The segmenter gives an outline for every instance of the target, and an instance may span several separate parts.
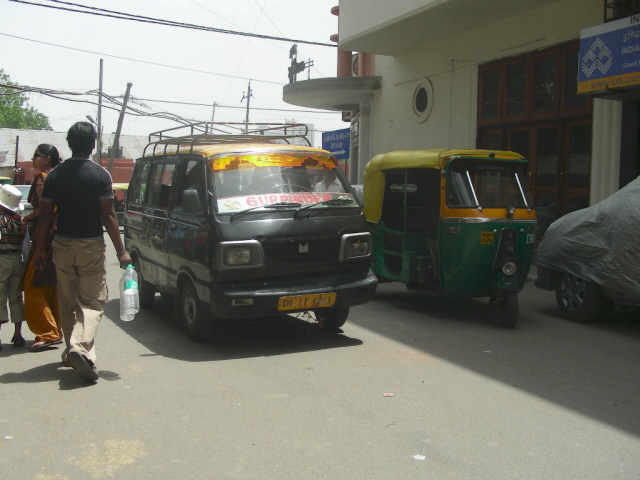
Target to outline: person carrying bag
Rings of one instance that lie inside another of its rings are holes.
[[[25,310],[25,319],[29,328],[36,336],[34,343],[30,347],[30,351],[43,351],[62,343],[62,333],[57,296],[56,273],[51,244],[54,236],[57,223],[54,219],[45,241],[46,262],[43,270],[36,268],[33,262],[34,248],[31,248],[28,258],[23,282]],[[27,199],[34,207],[33,212],[23,218],[23,230],[35,232],[40,212],[40,198],[45,178],[49,172],[61,162],[57,149],[53,146],[46,144],[42,144],[37,147],[33,157],[33,166],[36,173]],[[32,245],[35,245],[36,237],[34,232],[31,237]]]

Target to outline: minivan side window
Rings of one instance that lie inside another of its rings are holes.
[[[145,198],[145,194],[150,166],[151,164],[147,163],[140,167],[140,172],[133,175],[131,184],[128,191],[129,197],[129,203],[132,204],[143,205]]]
[[[203,162],[193,159],[185,160],[186,160],[182,165],[178,167],[178,171],[177,180],[175,185],[176,191],[176,198],[174,208],[181,208],[183,192],[187,190],[194,190],[197,192],[201,212],[206,210],[206,203],[207,193],[205,177],[205,171]]]
[[[175,167],[175,163],[163,163],[157,162],[153,167],[150,179],[151,184],[147,204],[148,208],[166,209],[168,208]]]

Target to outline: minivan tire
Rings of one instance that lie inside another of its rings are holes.
[[[179,313],[181,322],[185,330],[186,335],[191,339],[197,342],[204,342],[210,340],[213,335],[214,329],[214,324],[213,317],[207,312],[203,308],[193,284],[190,280],[187,280],[183,286],[180,297],[180,304]]]

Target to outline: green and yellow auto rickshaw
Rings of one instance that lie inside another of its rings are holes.
[[[127,192],[129,184],[127,183],[113,183],[112,185],[114,196],[114,208],[120,226],[122,227],[124,224],[124,218],[125,204]]]
[[[476,150],[414,150],[385,153],[374,157],[365,169],[363,192],[363,209],[373,237],[372,269],[381,282],[394,281],[403,283],[410,289],[438,296],[489,297],[491,305],[500,311],[499,322],[505,326],[514,327],[519,315],[518,295],[526,281],[534,250],[536,217],[526,178],[528,162],[519,154],[512,152]]]

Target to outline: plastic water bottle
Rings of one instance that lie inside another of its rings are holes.
[[[123,269],[123,274],[120,280],[120,318],[124,321],[132,321],[135,315],[139,310],[139,304],[138,277],[133,265],[128,265]]]

